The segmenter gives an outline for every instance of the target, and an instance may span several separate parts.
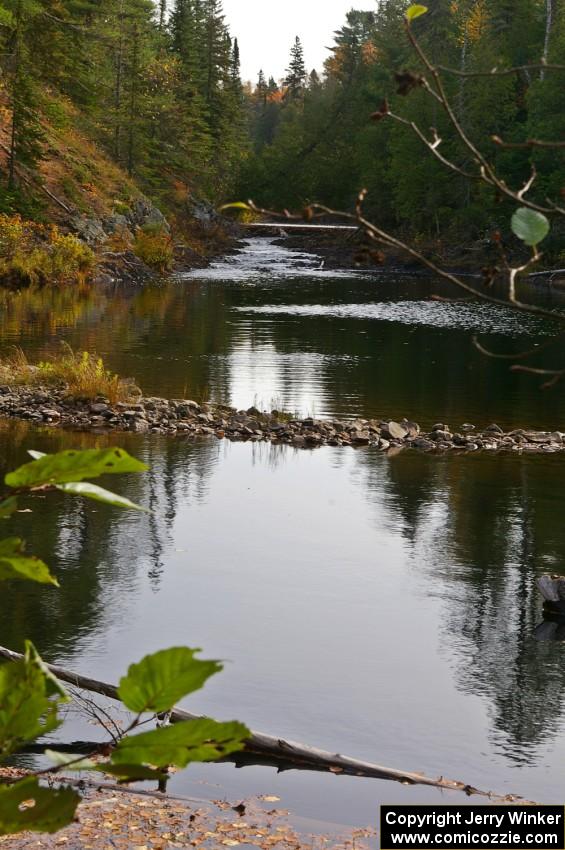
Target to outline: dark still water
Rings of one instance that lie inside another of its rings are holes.
[[[151,515],[127,513],[61,496],[29,503],[33,513],[19,514],[8,531],[28,538],[30,549],[50,562],[61,583],[60,590],[5,584],[0,599],[0,643],[18,649],[29,635],[47,659],[111,681],[145,653],[176,644],[204,647],[206,656],[226,659],[225,671],[187,702],[187,707],[224,719],[239,718],[254,728],[398,768],[460,779],[475,786],[554,803],[565,796],[565,643],[539,638],[560,636],[543,627],[535,579],[540,573],[564,571],[563,487],[565,458],[472,455],[440,457],[404,452],[392,458],[368,449],[326,448],[312,452],[265,445],[121,435],[110,438],[150,464],[151,472],[105,483],[153,510]],[[292,257],[258,239],[243,262],[232,257],[226,267],[139,292],[48,294],[23,293],[8,300],[2,315],[3,340],[37,351],[49,349],[59,339],[104,353],[113,367],[136,377],[147,393],[213,398],[245,406],[257,398],[319,413],[392,413],[451,422],[477,419],[557,427],[563,423],[563,395],[541,394],[532,380],[519,379],[469,350],[469,328],[488,328],[491,345],[533,344],[545,329],[502,312],[426,301],[431,286],[422,281],[322,275],[311,258]],[[241,799],[251,794],[274,794],[306,823],[375,825],[380,802],[459,802],[459,796],[378,781],[295,772],[278,775],[270,767],[194,766],[174,780],[174,789],[200,797]],[[108,437],[30,430],[22,422],[0,425],[0,453],[4,470],[26,461],[26,450],[107,444]],[[76,738],[77,721],[71,717],[65,734]]]
[[[560,428],[565,420],[565,394],[539,392],[540,379],[510,373],[508,362],[484,359],[471,345],[472,334],[479,332],[483,343],[501,352],[535,345],[553,330],[539,321],[483,304],[449,304],[430,300],[430,294],[457,295],[433,280],[400,276],[382,270],[372,273],[340,273],[319,270],[319,260],[311,255],[298,255],[272,244],[273,239],[252,239],[241,254],[168,284],[138,289],[48,291],[4,295],[0,320],[1,348],[17,343],[29,352],[41,354],[57,351],[63,339],[74,348],[96,349],[117,373],[135,378],[146,394],[207,399],[246,408],[253,404],[324,416],[408,417],[426,425],[445,420],[454,427],[464,421],[490,424]],[[544,353],[554,366],[555,352]]]

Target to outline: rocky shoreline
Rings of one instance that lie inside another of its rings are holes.
[[[325,445],[359,447],[370,446],[382,452],[394,453],[405,448],[434,453],[488,451],[492,452],[553,453],[565,451],[565,432],[548,432],[518,429],[505,432],[496,423],[481,429],[471,424],[464,424],[452,430],[444,423],[439,423],[424,433],[417,423],[406,420],[336,419],[293,418],[277,411],[266,413],[252,407],[243,412],[230,407],[184,399],[140,398],[133,403],[110,404],[108,400],[100,397],[94,401],[82,401],[68,397],[65,387],[0,386],[0,416],[22,419],[36,425],[46,425],[96,433],[127,432],[192,437],[205,436],[234,441],[267,442],[308,449]]]

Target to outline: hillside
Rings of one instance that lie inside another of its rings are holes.
[[[205,266],[209,257],[226,248],[232,242],[233,228],[218,216],[211,205],[190,195],[188,188],[178,181],[164,182],[159,205],[145,194],[137,181],[131,177],[90,137],[84,115],[67,99],[45,91],[44,108],[39,119],[42,133],[42,153],[34,169],[21,163],[16,164],[17,190],[0,193],[0,212],[11,213],[20,209],[23,218],[58,228],[61,233],[73,234],[92,249],[96,257],[96,275],[129,280],[144,280],[154,275],[155,271],[167,272],[175,261],[184,267]],[[0,171],[8,171],[10,136],[10,122],[0,124]],[[154,257],[140,247],[140,231],[157,240],[166,256],[161,251]],[[1,109],[3,116],[8,112],[5,96]]]

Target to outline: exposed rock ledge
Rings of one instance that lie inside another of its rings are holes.
[[[254,408],[242,412],[223,405],[201,404],[191,400],[169,400],[161,398],[141,398],[135,403],[110,404],[106,399],[100,398],[93,402],[70,399],[64,387],[0,386],[0,416],[20,418],[34,423],[102,433],[117,431],[191,436],[206,435],[238,441],[267,441],[277,444],[288,444],[298,448],[314,448],[321,445],[362,447],[371,446],[381,451],[393,452],[406,447],[437,453],[452,451],[500,451],[557,453],[565,450],[565,433],[533,431],[519,429],[506,432],[494,424],[480,430],[466,423],[453,432],[443,423],[436,424],[428,433],[422,433],[416,423],[408,421],[352,420],[319,420],[312,418],[294,419],[277,412],[263,413]]]

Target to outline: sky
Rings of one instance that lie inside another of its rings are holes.
[[[283,76],[288,65],[290,49],[297,34],[304,46],[306,66],[310,70],[315,67],[321,70],[324,59],[328,56],[327,47],[333,44],[333,32],[344,24],[346,13],[352,8],[375,11],[377,0],[224,0],[223,7],[232,37],[238,37],[241,52],[243,81],[256,80],[259,69],[263,69],[267,77],[272,75],[277,79]]]

